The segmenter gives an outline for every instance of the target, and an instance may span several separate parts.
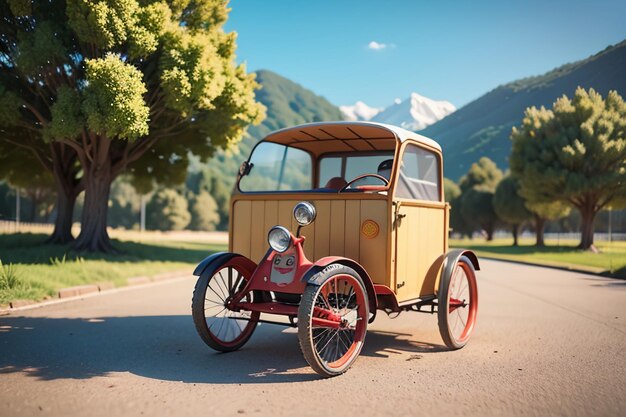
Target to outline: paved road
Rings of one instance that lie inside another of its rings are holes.
[[[462,351],[446,352],[438,335],[435,316],[407,312],[394,320],[381,316],[370,328],[362,356],[347,374],[330,380],[320,380],[306,365],[299,351],[296,332],[271,325],[261,325],[247,346],[235,353],[219,354],[210,351],[197,337],[189,314],[191,292],[194,282],[191,278],[24,312],[19,315],[0,317],[0,416],[83,416],[162,415],[345,416],[544,415],[589,416],[626,415],[626,282],[548,269],[485,260],[479,276],[480,300],[478,326],[471,342]]]

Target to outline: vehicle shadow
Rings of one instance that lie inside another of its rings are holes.
[[[21,372],[44,381],[63,378],[86,379],[118,372],[126,372],[154,379],[192,383],[232,384],[297,382],[321,379],[307,365],[301,354],[295,332],[281,332],[282,327],[271,325],[260,325],[249,343],[238,351],[226,354],[214,352],[199,340],[190,316],[103,317],[92,319],[0,317],[0,375]],[[410,335],[376,331],[368,333],[362,355],[372,357],[387,357],[389,350],[405,352],[438,352],[445,348],[407,339]]]

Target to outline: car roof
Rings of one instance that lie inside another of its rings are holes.
[[[305,150],[317,156],[325,153],[353,151],[390,151],[395,149],[398,144],[410,139],[441,151],[440,145],[435,141],[424,136],[393,125],[371,122],[347,121],[337,121],[335,122],[320,122],[304,124],[275,131],[266,136],[262,141],[277,143]]]

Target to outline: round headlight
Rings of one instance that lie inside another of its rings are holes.
[[[316,211],[315,207],[312,203],[308,202],[299,202],[294,208],[294,216],[299,225],[305,226],[313,222],[316,216]]]
[[[281,226],[275,226],[269,231],[268,238],[268,242],[271,248],[275,251],[280,253],[285,252],[289,248],[291,241],[291,235],[289,231],[285,228]]]

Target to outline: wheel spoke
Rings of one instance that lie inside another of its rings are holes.
[[[214,288],[212,288],[211,283],[210,281],[207,287],[223,302],[225,302],[225,299],[216,292]]]

